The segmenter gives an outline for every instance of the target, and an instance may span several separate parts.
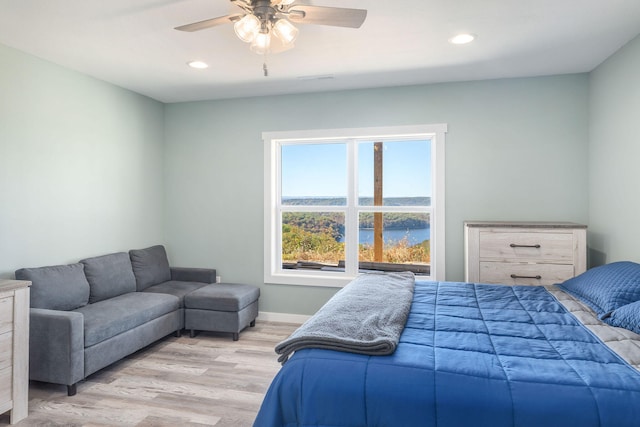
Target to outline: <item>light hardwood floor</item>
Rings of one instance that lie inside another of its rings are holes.
[[[140,426],[202,426],[233,427],[251,426],[268,386],[280,367],[274,349],[276,344],[290,335],[300,325],[270,322],[262,322],[258,320],[255,327],[245,329],[240,335],[239,341],[233,342],[230,335],[203,332],[191,339],[186,332],[181,338],[170,336],[94,374],[79,384],[77,396],[66,396],[66,387],[32,382],[29,391],[29,416],[15,426]],[[9,414],[0,415],[0,426],[9,425]]]

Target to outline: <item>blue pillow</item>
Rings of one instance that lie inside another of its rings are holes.
[[[624,328],[634,332],[640,335],[640,300],[633,303],[625,305],[613,311],[610,316],[604,319],[605,322],[613,326]]]
[[[608,264],[590,269],[585,272],[558,285],[563,290],[579,299],[592,308],[600,318],[623,306],[640,300],[640,264],[627,261],[621,261]]]

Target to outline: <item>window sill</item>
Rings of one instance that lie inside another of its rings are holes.
[[[338,272],[334,273],[330,272],[323,272],[323,274],[319,274],[311,272],[304,272],[296,271],[294,272],[266,274],[264,278],[265,283],[270,284],[280,284],[298,286],[325,287],[342,288],[356,277],[347,276],[342,272]]]
[[[264,280],[266,284],[280,284],[296,286],[323,287],[342,288],[354,279],[357,276],[346,276],[344,272],[331,272],[325,271],[321,274],[310,272],[295,271],[290,273],[276,273],[264,276]],[[416,275],[416,280],[426,281],[430,281],[434,280],[430,275]]]

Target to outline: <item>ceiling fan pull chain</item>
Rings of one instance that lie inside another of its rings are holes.
[[[268,77],[267,57],[267,53],[265,51],[264,56],[263,63],[263,67],[264,77]]]

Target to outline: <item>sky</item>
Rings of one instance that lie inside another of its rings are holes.
[[[282,197],[347,197],[347,143],[337,143],[333,144],[319,143],[310,144],[282,145]],[[431,170],[430,141],[384,141],[383,160],[383,197],[424,197],[431,196]],[[373,142],[362,142],[358,143],[358,179],[359,197],[373,197]]]

